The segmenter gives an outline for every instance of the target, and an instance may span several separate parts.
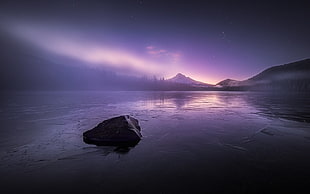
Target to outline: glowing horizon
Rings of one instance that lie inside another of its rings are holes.
[[[11,22],[2,22],[2,27],[18,38],[44,50],[60,56],[70,57],[70,58],[84,62],[90,67],[110,67],[114,68],[122,73],[126,73],[127,70],[134,72],[141,76],[146,74],[150,76],[164,77],[166,79],[174,76],[178,73],[181,73],[195,80],[211,84],[215,84],[222,80],[225,77],[214,74],[210,75],[206,74],[199,69],[191,68],[196,65],[191,62],[183,56],[181,52],[177,51],[172,51],[150,44],[144,47],[140,47],[141,52],[137,53],[131,52],[130,45],[126,48],[122,48],[104,43],[105,42],[94,43],[95,41],[91,39],[90,40],[76,36],[73,36],[69,33],[60,29],[25,23]],[[191,66],[188,65],[190,62]]]
[[[244,80],[273,65],[284,64],[290,61],[296,61],[303,58],[308,58],[308,45],[304,40],[294,42],[295,46],[289,42],[285,43],[282,38],[293,37],[305,37],[303,36],[291,36],[290,32],[286,35],[273,37],[274,31],[268,31],[269,36],[263,35],[258,30],[249,29],[248,37],[244,36],[243,25],[234,25],[232,21],[226,29],[222,21],[211,22],[207,20],[203,22],[194,17],[190,19],[188,23],[181,22],[182,15],[177,14],[166,21],[165,17],[160,19],[155,12],[153,13],[151,7],[145,6],[150,11],[146,13],[140,10],[136,10],[138,15],[147,17],[139,20],[134,17],[128,17],[128,10],[99,12],[100,17],[83,13],[75,15],[72,11],[73,17],[65,17],[68,12],[59,13],[61,17],[42,13],[37,16],[33,17],[32,12],[26,13],[21,18],[16,14],[1,12],[0,29],[15,41],[16,46],[25,45],[30,48],[35,48],[32,56],[40,55],[42,50],[45,57],[52,61],[67,58],[81,65],[85,65],[91,68],[96,67],[101,67],[119,74],[142,76],[154,76],[167,79],[181,73],[195,80],[211,84],[215,84],[225,79]],[[259,17],[256,23],[258,27],[262,25]],[[70,63],[70,60],[63,59],[60,63]],[[193,21],[197,21],[199,25],[190,26]],[[103,4],[107,7],[111,4]],[[157,21],[161,21],[160,25]]]

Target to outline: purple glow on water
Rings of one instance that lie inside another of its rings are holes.
[[[1,182],[5,184],[4,191],[14,184],[22,185],[24,190],[30,189],[37,184],[35,191],[44,191],[52,182],[54,186],[51,192],[65,191],[70,192],[116,192],[133,191],[138,187],[141,192],[164,192],[215,191],[242,190],[244,186],[251,190],[259,187],[263,190],[269,187],[269,181],[273,182],[273,188],[279,188],[285,181],[295,185],[305,184],[305,175],[309,172],[307,166],[310,160],[307,154],[310,148],[309,115],[309,101],[307,96],[280,96],[260,93],[242,92],[40,92],[36,93],[25,93],[3,94],[6,100],[1,102],[0,117],[3,128],[1,132],[1,156],[0,171],[2,175]],[[129,114],[138,119],[142,128],[143,139],[133,148],[121,152],[112,147],[98,147],[85,144],[82,140],[82,133],[95,126],[103,120],[121,114]],[[120,183],[123,187],[114,187]]]

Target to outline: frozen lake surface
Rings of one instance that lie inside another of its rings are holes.
[[[310,96],[303,94],[271,94],[250,92],[86,92],[35,92],[1,93],[0,110],[0,175],[0,193],[121,193],[204,193],[208,192],[251,193],[261,193],[283,191],[298,193],[306,189],[309,194],[310,173]],[[128,149],[112,147],[101,147],[85,144],[82,139],[82,133],[92,128],[105,119],[123,114],[128,114],[138,119],[142,130],[143,139],[135,147]]]

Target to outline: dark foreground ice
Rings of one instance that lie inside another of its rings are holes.
[[[307,94],[272,94],[248,92],[24,92],[22,93],[1,93],[0,110],[0,193],[208,193],[273,193],[284,191],[293,193],[310,192],[310,99]],[[128,114],[138,119],[142,128],[143,139],[133,148],[100,147],[84,144],[82,133],[92,128],[105,119],[124,114]]]

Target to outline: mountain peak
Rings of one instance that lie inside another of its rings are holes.
[[[174,77],[181,77],[186,78],[186,76],[184,74],[180,73],[179,73]]]
[[[167,80],[169,81],[177,83],[185,84],[194,85],[199,85],[208,86],[210,85],[202,82],[200,82],[195,80],[189,77],[188,77],[181,73],[177,73],[179,74],[175,74],[177,75]]]

